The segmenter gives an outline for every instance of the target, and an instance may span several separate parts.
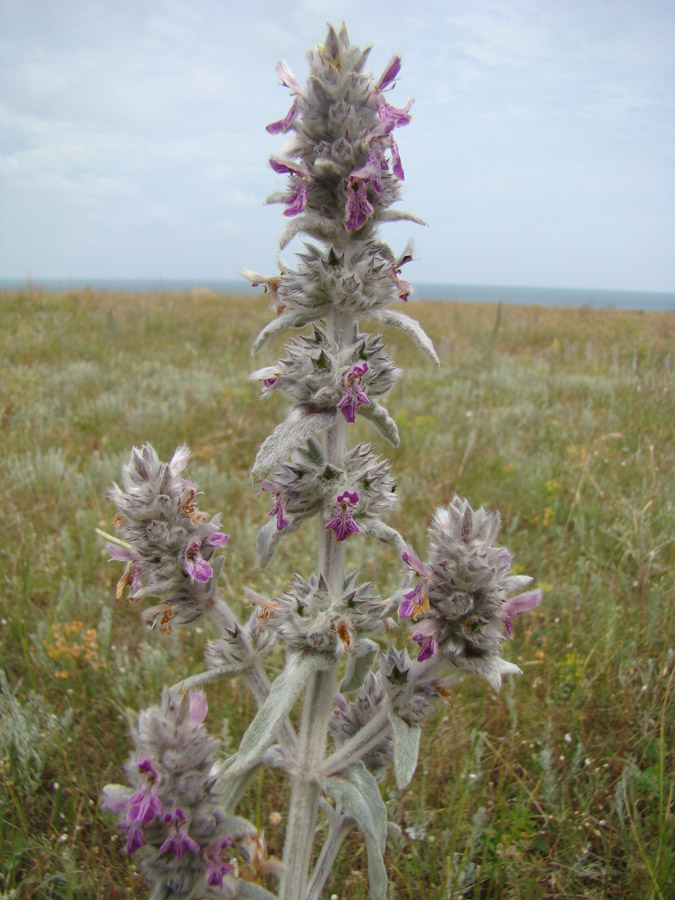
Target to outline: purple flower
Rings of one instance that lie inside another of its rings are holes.
[[[345,209],[344,226],[349,231],[354,231],[359,230],[373,213],[374,209],[368,199],[365,184],[361,178],[357,178],[350,176],[347,192],[347,199]]]
[[[420,622],[412,636],[414,641],[418,643],[420,647],[420,651],[417,658],[417,662],[421,662],[436,654],[439,644],[439,637],[441,628],[440,623],[435,617],[430,617],[425,619]]]
[[[137,763],[142,783],[138,790],[130,794],[104,790],[102,802],[103,807],[112,811],[120,817],[119,826],[126,834],[126,853],[130,856],[138,849],[147,843],[144,829],[145,825],[162,816],[164,811],[158,793],[158,783],[159,777],[150,760],[141,758]]]
[[[222,888],[224,875],[231,873],[234,867],[229,863],[225,862],[221,859],[221,850],[231,844],[231,838],[226,838],[214,842],[206,846],[202,851],[203,857],[206,867],[206,886],[217,886]]]
[[[205,539],[204,544],[211,546],[216,547],[225,545],[229,540],[229,535],[219,532],[211,532]]]
[[[266,131],[271,134],[278,134],[287,132],[298,115],[299,109],[298,99],[296,98],[293,102],[289,111],[285,117],[275,122],[271,123],[266,126]]]
[[[402,617],[417,619],[421,613],[429,611],[429,599],[428,595],[429,585],[433,573],[431,568],[420,560],[418,556],[409,548],[400,555],[402,559],[415,573],[419,579],[417,585],[410,591],[404,594],[404,602],[399,606],[398,615]]]
[[[265,479],[262,481],[260,486],[263,491],[268,491],[272,493],[275,499],[275,503],[269,513],[270,517],[276,514],[277,520],[277,530],[281,531],[290,523],[286,516],[286,503],[282,486]]]
[[[392,158],[392,170],[394,174],[401,181],[405,180],[404,171],[402,165],[397,143],[392,135],[390,135],[389,139]]]
[[[267,396],[271,390],[273,390],[277,383],[281,373],[278,366],[267,366],[253,372],[250,376],[251,380],[255,380],[261,382],[264,389],[263,396]]]
[[[388,133],[395,128],[409,124],[411,117],[409,111],[413,103],[412,99],[407,101],[403,108],[396,108],[387,103],[383,96],[380,94],[377,99],[377,109],[379,117]]]
[[[287,64],[280,60],[275,66],[275,70],[280,79],[281,83],[290,90],[292,95],[298,95],[302,93],[299,85],[295,77]]]
[[[267,126],[266,131],[271,134],[275,134],[284,133],[288,131],[299,112],[298,96],[301,92],[300,86],[289,68],[283,61],[279,61],[275,67],[282,84],[290,90],[291,94],[296,96],[289,111],[284,118]]]
[[[388,167],[381,147],[379,143],[370,145],[367,159],[365,164],[351,173],[350,179],[360,179],[371,184],[378,193],[382,193],[382,172],[387,170]]]
[[[126,853],[129,857],[140,848],[146,844],[147,842],[142,824],[128,824],[122,823],[121,827],[125,829],[126,833]]]
[[[392,276],[398,290],[400,299],[407,302],[409,296],[412,291],[412,285],[408,282],[398,277],[401,273],[402,266],[412,261],[413,257],[407,248],[403,253],[392,265]]]
[[[401,57],[396,55],[395,55],[389,63],[387,67],[377,83],[375,88],[378,93],[393,85],[393,83],[400,71],[401,67]]]
[[[174,811],[165,815],[164,820],[169,826],[169,835],[159,849],[159,854],[171,852],[180,860],[186,850],[195,853],[199,853],[199,846],[187,832],[186,819],[185,815],[180,808],[176,808]]]
[[[190,719],[193,723],[198,724],[202,723],[206,716],[208,709],[208,703],[204,694],[200,692],[194,692],[189,695],[189,713]]]
[[[354,366],[345,376],[345,389],[342,397],[338,404],[337,408],[341,410],[347,422],[351,423],[355,422],[357,410],[362,405],[370,406],[370,401],[360,385],[362,376],[369,370],[369,364],[364,362],[363,364]]]
[[[202,556],[200,552],[201,546],[199,542],[193,541],[187,547],[184,554],[184,561],[185,569],[189,577],[194,581],[202,583],[206,583],[213,577],[213,571],[210,565]]]
[[[170,473],[174,476],[179,475],[184,469],[189,461],[190,451],[187,445],[184,444],[177,448],[169,464]]]
[[[360,530],[354,519],[352,514],[359,502],[359,496],[357,492],[345,491],[337,497],[336,502],[332,505],[334,512],[333,518],[325,525],[325,530],[332,530],[337,541],[345,540],[350,534],[359,532]]]
[[[148,759],[138,761],[138,769],[142,779],[142,786],[129,799],[126,813],[125,822],[129,824],[144,824],[152,821],[163,813],[162,805],[157,790],[158,774]]]
[[[535,590],[526,592],[504,602],[501,608],[500,613],[504,619],[505,626],[505,630],[509,638],[513,638],[512,621],[513,616],[529,610],[535,607],[540,603],[542,596],[541,588]]]
[[[306,204],[308,184],[308,172],[304,167],[295,165],[289,161],[284,161],[276,157],[270,157],[270,165],[274,171],[280,174],[288,174],[295,178],[295,188],[285,201],[288,208],[283,212],[285,216],[294,216],[302,212]]]

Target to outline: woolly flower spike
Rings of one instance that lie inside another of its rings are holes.
[[[295,99],[285,117],[267,127],[268,132],[279,134],[294,131],[293,140],[286,151],[292,160],[273,158],[272,165],[276,171],[289,173],[295,179],[291,195],[275,192],[268,200],[286,204],[285,216],[299,216],[283,230],[282,247],[301,231],[320,241],[342,243],[346,234],[362,230],[372,236],[372,223],[391,217],[387,210],[400,197],[399,182],[404,176],[398,149],[391,135],[393,129],[410,121],[410,102],[401,110],[387,104],[383,92],[393,87],[400,68],[400,58],[394,58],[378,82],[364,68],[368,52],[351,45],[346,30],[336,31],[330,27],[324,44],[309,52],[310,73],[306,86],[301,88],[287,68],[280,63],[276,71]]]
[[[351,492],[347,490],[338,496],[333,506],[334,514],[332,518],[325,526],[325,530],[332,530],[337,541],[342,541],[346,539],[353,533],[358,533],[360,530],[354,519],[352,514],[359,502],[359,494],[356,492]]]
[[[114,525],[127,547],[111,544],[106,547],[113,559],[127,563],[117,587],[117,596],[120,600],[127,586],[131,588],[131,599],[140,599],[152,595],[161,599],[162,603],[143,614],[155,624],[159,621],[164,631],[171,632],[171,623],[184,624],[194,621],[214,607],[216,592],[215,577],[223,563],[221,558],[214,559],[214,551],[228,542],[229,536],[222,532],[218,515],[211,518],[199,511],[195,503],[196,486],[182,476],[190,455],[187,446],[180,446],[169,463],[161,462],[152,446],[146,443],[141,449],[134,448],[128,464],[122,468],[122,488],[114,484],[110,495],[118,510]]]
[[[370,401],[361,386],[361,379],[369,370],[368,362],[353,366],[347,373],[345,377],[345,391],[337,407],[343,414],[347,422],[351,423],[355,422],[357,411],[360,405],[370,406]]]
[[[511,556],[506,549],[494,545],[500,523],[499,515],[480,509],[474,512],[466,500],[455,497],[449,507],[437,510],[430,531],[430,550],[427,564],[422,564],[417,557],[404,559],[420,577],[418,585],[398,611],[401,616],[410,616],[413,609],[424,614],[413,633],[413,638],[420,646],[418,660],[423,661],[438,653],[458,667],[480,674],[498,689],[503,674],[520,670],[498,657],[505,633],[512,637],[512,617],[537,606],[541,599],[540,589],[517,594],[532,578],[511,574]],[[422,581],[428,593],[428,609],[423,609],[420,598]]]
[[[127,854],[138,854],[141,870],[148,881],[155,884],[158,895],[186,899],[202,895],[209,885],[224,886],[224,879],[233,869],[220,859],[220,850],[237,837],[250,833],[254,829],[248,823],[224,813],[218,802],[216,764],[218,743],[207,734],[202,723],[207,711],[206,699],[202,693],[188,694],[181,690],[164,688],[160,705],[144,710],[131,730],[135,749],[125,768],[132,788],[108,784],[103,791],[103,806],[117,815],[119,827],[126,833]],[[234,880],[226,886],[233,890]]]

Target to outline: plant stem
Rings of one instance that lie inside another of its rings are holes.
[[[306,895],[305,900],[319,900],[320,895],[337,857],[340,848],[345,838],[353,826],[353,819],[347,825],[341,816],[337,821],[331,821],[326,839],[309,884]]]
[[[325,755],[329,723],[337,690],[338,662],[328,670],[314,674],[309,681],[305,693],[300,733],[298,737],[298,770],[292,781],[288,828],[285,841],[283,859],[284,868],[279,891],[279,900],[305,900],[315,833],[320,791],[317,781],[317,774]],[[331,596],[337,598],[342,594],[345,575],[345,541],[338,542],[332,533],[326,531],[322,520],[318,552],[318,565]],[[346,422],[339,414],[337,418],[324,434],[324,457],[326,462],[339,469],[344,467]],[[328,319],[328,332],[340,349],[351,339],[353,317],[335,310]]]
[[[338,773],[352,763],[357,761],[367,752],[378,744],[392,729],[389,719],[389,711],[386,707],[378,711],[370,721],[357,732],[322,764],[321,774],[327,777]]]

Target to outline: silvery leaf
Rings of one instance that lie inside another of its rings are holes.
[[[388,877],[384,862],[383,853],[372,838],[366,836],[366,844],[369,882],[369,900],[387,900]]]
[[[361,760],[348,767],[338,775],[334,775],[327,778],[319,778],[322,791],[342,806],[354,819],[365,835],[373,839],[380,853],[383,853],[386,845],[387,823],[386,808],[382,799],[378,784]]]
[[[400,441],[397,426],[393,418],[390,417],[386,409],[376,401],[372,400],[369,406],[362,406],[359,410],[359,415],[373,423],[385,439],[394,446],[398,448]]]
[[[272,768],[286,768],[289,762],[288,758],[281,745],[275,744],[267,750],[262,759],[263,764]]]
[[[225,833],[234,838],[255,834],[257,830],[253,824],[244,818],[235,815],[227,814],[220,815],[220,826]]]
[[[420,727],[409,725],[394,713],[390,713],[390,719],[393,727],[394,737],[394,768],[397,786],[399,790],[405,789],[412,780],[417,765],[419,750],[421,731]]]
[[[237,891],[234,897],[243,900],[276,900],[276,895],[274,895],[255,883],[239,880],[237,883]]]
[[[256,547],[259,564],[261,568],[265,568],[269,563],[274,553],[282,533],[277,528],[276,519],[271,519],[259,529],[256,539]]]
[[[344,675],[339,688],[341,692],[348,692],[358,690],[371,670],[379,649],[378,644],[368,639],[363,639],[358,641],[352,653],[348,658],[345,668]]]
[[[448,657],[452,664],[461,670],[469,671],[482,677],[491,685],[496,692],[500,691],[503,675],[519,675],[523,672],[518,666],[503,659],[496,654],[487,654],[483,656],[469,657],[463,654],[450,654]]]
[[[261,479],[291,455],[294,450],[304,443],[313,435],[328,428],[334,420],[336,415],[335,411],[308,414],[296,407],[292,409],[287,418],[277,426],[273,432],[262,444],[256,456],[251,476],[257,481]]]
[[[222,775],[219,784],[219,795],[221,808],[226,809],[231,809],[236,807],[247,790],[258,769],[258,766],[253,766],[245,772],[234,777],[229,777],[227,772]]]
[[[379,540],[390,545],[400,553],[406,549],[407,545],[403,538],[397,530],[387,525],[378,519],[365,516],[359,519],[359,525],[361,533]]]
[[[248,666],[246,662],[232,664],[215,667],[184,679],[172,686],[172,690],[181,686],[187,691],[223,677],[234,677]]]
[[[257,353],[269,339],[276,335],[287,328],[301,328],[310,320],[306,313],[289,312],[281,314],[268,323],[260,332],[253,343],[252,350],[253,354]]]
[[[384,210],[378,217],[380,221],[392,222],[403,221],[409,221],[421,225],[426,226],[429,224],[420,217],[415,214],[400,210],[393,210]]]
[[[440,365],[439,360],[431,340],[416,320],[407,315],[396,310],[386,309],[377,309],[368,312],[368,318],[382,324],[396,327],[407,333],[422,351],[426,353],[436,364]]]
[[[288,192],[284,190],[279,190],[271,193],[265,200],[265,204],[268,205],[285,202],[288,196]]]
[[[249,726],[242,739],[237,753],[228,764],[224,774],[226,778],[235,777],[245,772],[257,764],[274,741],[276,728],[290,711],[306,685],[309,674],[329,668],[334,662],[332,655],[316,653],[298,654],[289,657],[285,668],[272,684],[268,696]]]
[[[388,880],[383,858],[386,845],[387,827],[386,807],[383,802],[378,785],[373,776],[366,768],[362,761],[350,766],[340,775],[319,779],[322,790],[343,807],[356,822],[364,834],[366,843],[370,892],[370,900],[386,900]]]

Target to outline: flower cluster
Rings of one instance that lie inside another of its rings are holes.
[[[285,203],[285,215],[291,217],[301,214],[313,220],[313,228],[329,232],[339,223],[346,232],[358,232],[399,197],[398,183],[405,177],[393,130],[410,122],[411,100],[400,110],[390,105],[383,94],[394,86],[400,68],[400,57],[394,57],[379,80],[374,83],[371,74],[362,72],[368,53],[352,46],[344,29],[339,34],[330,28],[325,45],[308,55],[312,74],[305,88],[301,87],[286,65],[281,62],[277,68],[280,79],[294,97],[291,108],[284,118],[269,125],[267,130],[273,134],[295,132],[286,157],[272,157],[270,164],[276,173],[289,174],[290,189],[270,198]]]
[[[229,540],[229,535],[222,533],[219,516],[210,517],[199,511],[195,502],[196,486],[181,475],[190,457],[186,446],[179,447],[169,463],[161,462],[151,444],[145,444],[141,449],[133,448],[129,462],[122,470],[122,487],[114,484],[110,495],[119,513],[113,523],[123,542],[107,544],[111,558],[127,563],[117,587],[118,600],[130,588],[130,598],[136,600],[149,596],[161,598],[161,603],[145,612],[143,616],[170,632],[172,624],[186,624],[194,621],[209,611],[215,601],[215,585],[223,558],[213,559],[215,551]]]
[[[380,666],[380,676],[392,708],[398,716],[410,725],[417,725],[436,712],[440,701],[448,702],[450,696],[449,687],[451,682],[447,679],[442,679],[425,677],[423,670],[416,669],[416,664],[411,661],[406,649],[399,650],[391,646],[382,658]]]
[[[298,408],[308,413],[339,409],[347,421],[354,422],[359,406],[371,406],[371,401],[389,393],[400,373],[384,351],[383,338],[355,332],[353,343],[341,351],[328,337],[323,329],[316,325],[312,334],[293,339],[286,346],[287,356],[271,365],[255,371],[251,377],[261,383],[264,397],[275,391],[280,391],[293,400]]]
[[[330,723],[330,732],[336,747],[340,747],[372,720],[379,710],[386,706],[387,695],[381,684],[380,679],[373,673],[369,673],[355,699],[351,701],[340,694],[336,697],[336,707]],[[394,751],[392,734],[389,730],[384,733],[379,741],[366,752],[362,758],[363,762],[379,782],[385,778],[392,760]]]
[[[125,833],[127,854],[138,854],[141,870],[149,881],[164,888],[167,896],[183,899],[210,896],[208,888],[220,889],[214,896],[234,896],[233,866],[227,857],[227,849],[234,839],[249,833],[251,829],[241,820],[225,814],[218,802],[216,761],[217,743],[206,731],[202,723],[208,710],[204,694],[164,688],[160,705],[142,711],[132,729],[134,751],[125,767],[131,787],[108,785],[103,790],[103,806],[117,815],[120,829]]]
[[[322,448],[313,438],[302,448],[292,454],[290,461],[281,465],[271,477],[262,481],[259,487],[272,496],[272,506],[269,513],[270,521],[263,526],[258,535],[258,547],[261,564],[266,564],[280,535],[294,532],[307,518],[323,511],[325,516],[325,528],[333,531],[337,540],[345,540],[349,535],[360,531],[359,522],[364,518],[371,521],[392,508],[396,502],[396,481],[391,475],[390,463],[375,456],[370,444],[357,444],[345,454],[344,467],[340,469],[326,463]]]
[[[353,572],[346,576],[339,597],[332,594],[321,574],[315,572],[306,580],[297,574],[282,597],[271,600],[248,591],[248,595],[258,609],[258,618],[261,625],[279,636],[293,649],[332,653],[342,656],[351,654],[357,637],[373,632],[381,626],[390,605],[374,593],[372,583],[357,583],[358,572]]]
[[[505,548],[494,546],[500,524],[499,515],[482,509],[474,512],[466,500],[455,497],[449,507],[437,509],[429,534],[430,542],[428,560],[424,564],[410,549],[401,555],[418,579],[414,588],[405,594],[398,615],[416,621],[413,639],[420,645],[419,662],[429,658],[439,652],[460,667],[482,674],[498,686],[505,662],[497,657],[505,634],[512,636],[512,617],[537,605],[542,597],[539,590],[517,593],[532,581],[530,577],[511,574],[511,556]]]

